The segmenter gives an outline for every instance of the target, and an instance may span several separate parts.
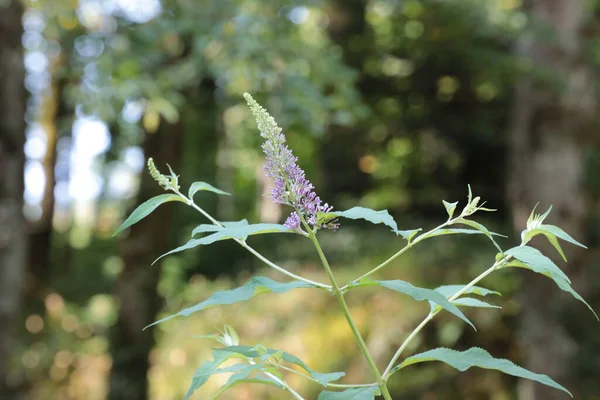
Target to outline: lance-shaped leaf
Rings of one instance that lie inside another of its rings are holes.
[[[215,232],[219,231],[224,228],[213,224],[201,224],[195,228],[192,232],[191,236],[193,237],[201,233],[211,232]],[[229,228],[247,226],[249,225],[247,220],[245,219],[238,221],[228,221],[220,222],[225,228]]]
[[[565,388],[557,383],[546,375],[535,373],[521,367],[506,359],[498,359],[493,357],[486,351],[480,348],[472,348],[463,352],[445,348],[437,348],[407,358],[399,365],[392,370],[392,373],[404,367],[418,363],[430,361],[441,361],[463,372],[472,367],[477,367],[487,369],[497,370],[509,375],[535,381],[543,384],[563,391],[567,393],[572,397],[571,393]]]
[[[455,202],[451,203],[444,200],[442,200],[444,207],[445,207],[449,217],[449,219],[452,219],[453,216],[456,208],[458,204],[458,202]]]
[[[427,235],[429,237],[454,234],[487,234],[481,230],[473,229],[450,228],[443,228],[434,231]],[[506,236],[494,232],[490,232],[491,235],[494,236],[506,237]]]
[[[534,237],[541,234],[544,235],[557,251],[563,259],[565,261],[567,261],[566,255],[564,253],[556,236],[552,233],[540,228],[536,228],[531,230],[527,230],[523,232],[522,237],[523,242],[526,243],[530,241]]]
[[[543,229],[553,234],[557,237],[572,244],[576,245],[585,249],[587,249],[587,247],[579,242],[573,238],[567,233],[559,227],[552,225],[546,224],[542,224],[539,228]]]
[[[173,194],[163,194],[154,197],[146,201],[136,208],[132,213],[123,223],[112,236],[116,236],[129,227],[133,225],[141,220],[147,216],[163,203],[175,201],[185,202],[180,196]]]
[[[217,352],[221,352],[239,354],[251,358],[263,357],[265,355],[276,356],[280,356],[283,361],[297,365],[307,371],[312,378],[316,380],[324,386],[331,382],[339,379],[345,375],[345,372],[322,373],[317,372],[312,369],[305,363],[297,357],[291,354],[278,350],[265,348],[262,346],[258,345],[253,347],[247,346],[232,346],[216,349],[214,350]]]
[[[272,367],[261,364],[255,364],[251,365],[243,364],[229,379],[210,399],[215,399],[227,390],[242,383],[255,383],[266,384],[278,387],[282,387],[279,383],[267,375],[264,377],[260,376],[256,376],[256,372],[270,372],[271,368]],[[254,378],[249,376],[254,373]]]
[[[398,230],[395,232],[396,234],[401,236],[410,243],[410,242],[416,234],[422,230],[422,228],[417,228],[419,229],[407,230]]]
[[[388,212],[387,210],[376,211],[368,208],[362,207],[356,207],[351,208],[345,211],[331,212],[326,214],[327,216],[342,217],[352,219],[363,219],[370,222],[374,224],[383,224],[391,228],[395,232],[399,231],[398,230],[397,224],[393,218]]]
[[[294,281],[287,283],[278,282],[266,277],[254,277],[243,286],[235,289],[216,292],[207,299],[196,305],[185,309],[173,315],[166,317],[149,325],[144,329],[173,318],[177,316],[188,316],[194,313],[205,309],[211,307],[219,305],[228,305],[248,300],[259,294],[270,292],[280,293],[284,293],[293,289],[300,288],[316,288],[318,287],[301,281]]]
[[[351,388],[340,392],[324,391],[319,394],[317,400],[374,400],[375,396],[380,393],[377,387],[365,387],[363,388]]]
[[[475,221],[462,218],[457,221],[457,223],[458,223],[470,226],[480,231],[484,234],[489,238],[500,253],[504,253],[500,247],[494,239],[492,233],[483,225]]]
[[[453,296],[465,287],[467,285],[446,285],[438,287],[434,290],[439,292],[447,298],[449,298]],[[493,295],[501,295],[499,292],[490,290],[482,287],[476,286],[472,286],[462,294],[473,294],[482,296]]]
[[[464,297],[453,300],[452,303],[458,306],[462,306],[478,308],[502,308],[502,307],[495,305],[490,304],[485,302],[478,299],[467,297]]]
[[[213,352],[213,359],[206,362],[199,367],[196,371],[193,378],[192,377],[192,382],[183,400],[188,400],[192,395],[198,389],[207,382],[213,372],[224,362],[230,358],[234,357],[234,355],[227,353],[217,353]]]
[[[211,244],[217,241],[232,239],[246,240],[248,236],[253,235],[271,233],[294,233],[294,231],[283,225],[277,224],[269,224],[259,223],[261,224],[243,225],[241,224],[220,229],[209,235],[199,239],[191,239],[185,244],[162,255],[155,260],[152,264],[156,263],[160,259],[168,255],[197,247],[197,246]]]
[[[585,304],[595,317],[600,320],[598,316],[591,306],[571,287],[569,278],[552,261],[536,249],[526,246],[519,246],[507,251],[506,254],[513,256],[516,260],[511,261],[506,267],[518,267],[528,269],[546,276],[552,279],[560,289],[569,293],[575,298]]]
[[[194,182],[190,187],[188,191],[188,198],[193,200],[193,196],[199,191],[209,191],[217,194],[224,195],[230,195],[230,193],[228,193],[217,188],[207,183],[203,182]]]
[[[418,301],[428,301],[432,302],[460,318],[475,329],[475,327],[459,308],[450,302],[440,293],[434,290],[417,287],[405,281],[400,280],[380,281],[370,280],[369,278],[365,278],[359,282],[359,286],[378,285],[407,295]]]

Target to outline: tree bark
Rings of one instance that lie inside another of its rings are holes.
[[[517,88],[511,120],[510,133],[508,199],[512,206],[513,224],[518,231],[524,229],[531,209],[539,201],[543,202],[537,212],[544,211],[551,204],[553,209],[549,222],[558,225],[580,241],[585,241],[585,221],[588,213],[582,185],[583,169],[583,153],[588,139],[595,133],[596,89],[591,62],[586,58],[588,47],[583,35],[586,2],[582,0],[530,0],[526,3],[534,24],[553,33],[551,38],[530,34],[522,36],[517,51],[531,60],[536,69],[549,68],[560,87],[552,89],[546,84],[536,82],[530,77],[522,79]],[[577,348],[574,341],[568,335],[559,315],[567,309],[577,306],[547,278],[533,273],[525,273],[521,297],[523,305],[519,329],[524,353],[524,367],[539,373],[545,373],[560,383],[568,385],[572,358]],[[529,400],[558,398],[556,390],[528,381],[522,381],[519,386],[519,398]],[[581,275],[582,252],[568,245],[564,249],[569,260],[564,271],[573,278],[575,289],[584,292],[576,275]],[[546,255],[556,254],[550,246],[540,240],[535,243]],[[570,387],[574,389],[578,386],[573,381]]]
[[[110,377],[110,390],[108,398],[112,400],[146,400],[148,396],[148,384],[149,354],[154,345],[154,332],[151,328],[143,332],[143,328],[154,321],[161,306],[160,298],[156,291],[160,273],[160,264],[150,265],[158,254],[167,250],[170,223],[174,204],[167,204],[160,207],[149,216],[132,227],[129,235],[121,242],[120,253],[125,266],[118,280],[116,292],[120,305],[117,323],[111,333],[111,351],[113,362]],[[170,124],[163,121],[156,133],[146,135],[144,150],[146,157],[153,157],[158,168],[165,174],[165,164],[169,163],[177,172],[180,156],[181,122]],[[145,170],[141,180],[138,204],[158,194],[162,190]]]
[[[11,398],[8,394],[10,353],[12,346],[12,338],[20,307],[22,286],[26,259],[26,236],[24,228],[23,203],[24,181],[24,156],[26,92],[24,85],[24,73],[23,52],[21,41],[23,31],[22,22],[23,8],[19,0],[12,0],[0,10],[0,398]]]

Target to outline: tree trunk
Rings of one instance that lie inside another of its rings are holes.
[[[130,233],[121,244],[120,253],[125,266],[118,280],[116,292],[120,304],[118,321],[113,330],[111,339],[113,363],[110,375],[109,400],[146,400],[148,396],[148,384],[147,377],[149,366],[149,354],[154,345],[154,331],[150,329],[142,331],[144,327],[155,321],[161,304],[157,289],[160,272],[160,264],[150,265],[158,254],[167,251],[170,223],[174,204],[167,204],[160,207],[148,217],[132,227]],[[163,121],[156,133],[146,135],[144,150],[146,157],[153,157],[158,168],[164,173],[169,173],[164,169],[167,162],[177,171],[180,157],[181,123],[170,124]],[[145,170],[142,177],[138,203],[145,201],[161,192],[161,189]]]
[[[552,32],[552,39],[538,35],[525,35],[520,41],[518,51],[524,56],[532,60],[536,69],[549,68],[560,85],[559,89],[550,89],[548,85],[525,78],[518,84],[510,128],[510,150],[508,192],[515,227],[519,232],[524,228],[531,209],[538,201],[542,202],[539,212],[553,204],[553,210],[549,222],[558,225],[580,241],[585,241],[585,220],[588,214],[582,186],[583,168],[583,154],[587,141],[595,132],[596,88],[591,63],[586,58],[588,47],[582,35],[585,21],[586,2],[582,0],[531,0],[527,3],[533,23]],[[519,329],[524,353],[524,367],[539,373],[545,373],[560,383],[568,385],[571,361],[577,347],[564,327],[559,315],[572,307],[580,306],[558,289],[550,279],[532,273],[525,273],[521,296],[523,307]],[[544,400],[558,398],[557,390],[523,380],[519,387],[519,399]],[[576,276],[581,275],[582,253],[568,244],[565,252],[569,260],[564,271],[572,276],[576,291],[585,292]],[[555,251],[540,240],[535,243],[546,254],[554,257]],[[577,389],[577,382],[571,382],[570,388]]]
[[[23,203],[24,181],[24,154],[26,93],[24,83],[23,49],[21,45],[23,9],[20,0],[12,0],[0,10],[0,399],[11,398],[8,394],[10,351],[12,347],[12,336],[20,307],[22,286],[26,257],[26,236],[24,228]]]

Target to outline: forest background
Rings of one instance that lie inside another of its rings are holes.
[[[437,226],[446,216],[441,200],[465,202],[468,184],[498,212],[484,216],[495,231],[509,235],[503,245],[515,244],[533,205],[554,206],[550,220],[590,248],[584,251],[565,249],[570,262],[560,264],[573,279],[575,289],[600,310],[600,137],[598,113],[600,58],[600,3],[596,0],[37,0],[0,0],[0,399],[172,400],[182,398],[196,368],[209,356],[211,344],[192,336],[213,333],[225,323],[233,325],[246,345],[258,342],[294,353],[318,371],[348,370],[347,381],[362,381],[368,372],[334,299],[302,291],[256,299],[242,306],[213,308],[197,316],[141,330],[163,315],[199,302],[216,290],[239,286],[255,271],[274,277],[234,243],[220,243],[167,257],[151,267],[153,259],[184,242],[194,226],[206,222],[192,211],[168,204],[118,239],[111,236],[132,208],[161,191],[144,170],[145,159],[152,156],[161,169],[169,162],[185,185],[201,179],[233,194],[220,197],[198,194],[196,200],[221,220],[280,222],[286,215],[265,196],[269,183],[262,175],[261,140],[241,94],[248,91],[275,116],[321,197],[340,211],[356,205],[389,210],[403,229]],[[461,349],[477,345],[564,384],[579,399],[600,399],[600,325],[577,302],[531,271],[512,271],[487,279],[486,286],[503,292],[498,312],[469,311],[478,333],[446,315],[428,326],[410,350],[414,352],[441,345]],[[396,375],[389,387],[395,397],[405,399],[494,399],[546,400],[565,397],[560,393],[492,371],[472,370],[462,373],[434,363]],[[440,237],[407,254],[384,273],[387,278],[404,279],[426,287],[467,281],[490,263],[495,250],[480,237]],[[401,296],[364,290],[349,298],[350,305],[376,360],[384,363],[425,311]],[[344,228],[323,238],[338,274],[349,277],[390,255],[401,244],[380,228],[344,222]],[[295,271],[323,278],[312,249],[291,238],[252,238],[258,249]],[[280,398],[281,392],[243,384],[222,397],[231,399]],[[318,388],[290,379],[300,390],[317,395]],[[214,391],[220,381],[216,379],[195,397]]]

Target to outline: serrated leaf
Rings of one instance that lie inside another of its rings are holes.
[[[429,289],[417,287],[405,281],[400,280],[380,281],[369,280],[368,278],[363,280],[358,284],[363,285],[370,285],[374,284],[402,293],[407,295],[418,301],[430,301],[436,304],[465,321],[476,330],[475,326],[471,322],[462,312],[459,308],[447,300],[442,294],[437,291]]]
[[[270,224],[258,223],[260,224],[242,225],[238,225],[230,227],[225,227],[216,231],[212,234],[199,239],[190,239],[187,243],[164,254],[157,258],[152,264],[156,263],[160,259],[168,255],[194,248],[198,246],[211,244],[217,241],[232,239],[246,240],[248,236],[253,235],[271,233],[293,233],[296,232],[283,225],[277,224]]]
[[[131,214],[115,232],[112,236],[116,236],[124,230],[138,222],[147,216],[152,212],[159,206],[164,203],[169,202],[176,201],[185,202],[180,196],[173,194],[163,194],[154,197],[146,201],[136,208]]]
[[[353,388],[345,390],[341,392],[326,391],[322,391],[318,396],[317,400],[374,400],[375,396],[379,391],[377,387],[366,387],[362,388]]]
[[[383,224],[391,228],[395,232],[399,231],[396,223],[392,216],[389,214],[387,210],[376,211],[368,208],[362,207],[356,207],[351,208],[345,211],[331,212],[325,215],[332,215],[338,217],[342,217],[352,219],[363,219],[370,222],[374,224]]]
[[[463,289],[467,285],[445,285],[439,287],[434,290],[442,294],[447,298],[449,298]],[[483,296],[492,295],[501,295],[501,293],[494,291],[481,287],[473,286],[464,292],[464,294],[474,294]]]
[[[398,230],[395,232],[396,234],[401,236],[410,243],[410,242],[415,235],[419,232],[422,231],[422,228],[417,228],[419,229],[407,230]]]
[[[193,200],[193,196],[199,191],[209,191],[217,194],[224,195],[230,195],[230,193],[221,190],[205,182],[197,181],[199,182],[194,182],[190,187],[188,191],[188,198],[192,200]]]
[[[449,219],[452,219],[453,216],[456,208],[458,204],[458,202],[451,203],[444,200],[442,200],[444,207],[445,207],[449,217]]]
[[[498,359],[493,357],[486,351],[480,348],[472,348],[463,352],[445,348],[437,348],[407,358],[399,365],[392,370],[392,373],[404,367],[418,363],[432,361],[441,361],[463,372],[472,367],[477,367],[487,369],[497,370],[509,375],[535,381],[543,384],[563,391],[567,393],[572,397],[571,393],[565,388],[557,383],[546,375],[534,373],[523,368],[506,359]]]
[[[476,229],[447,228],[442,228],[444,229],[439,229],[426,236],[432,237],[444,235],[457,234],[484,234],[486,233]],[[494,236],[506,237],[507,236],[493,232],[489,233]]]
[[[492,233],[483,225],[475,221],[470,220],[462,218],[457,221],[457,223],[458,223],[470,226],[480,231],[484,234],[489,238],[500,253],[504,253],[500,247],[496,242],[493,237]]]
[[[587,249],[587,247],[579,242],[573,238],[567,233],[559,227],[553,225],[543,224],[538,227],[542,229],[543,229],[553,234],[559,238],[572,244],[576,245],[585,249]]]
[[[525,268],[544,275],[552,279],[560,289],[569,293],[575,298],[585,304],[598,320],[600,320],[597,314],[591,306],[571,287],[569,278],[549,259],[536,249],[526,246],[520,246],[509,250],[505,253],[513,256],[517,261],[512,261],[505,267],[518,267]]]
[[[485,302],[478,299],[467,297],[462,297],[452,301],[452,303],[459,306],[463,306],[479,308],[502,308],[502,307],[495,305],[490,304]]]
[[[248,300],[259,294],[270,292],[280,293],[284,293],[293,289],[300,288],[316,288],[318,287],[301,281],[294,281],[286,283],[278,282],[266,277],[253,277],[250,281],[243,286],[235,289],[216,292],[207,299],[196,305],[185,309],[175,314],[159,320],[151,324],[144,328],[145,329],[149,327],[173,318],[177,316],[188,316],[196,312],[218,305],[228,305]]]

